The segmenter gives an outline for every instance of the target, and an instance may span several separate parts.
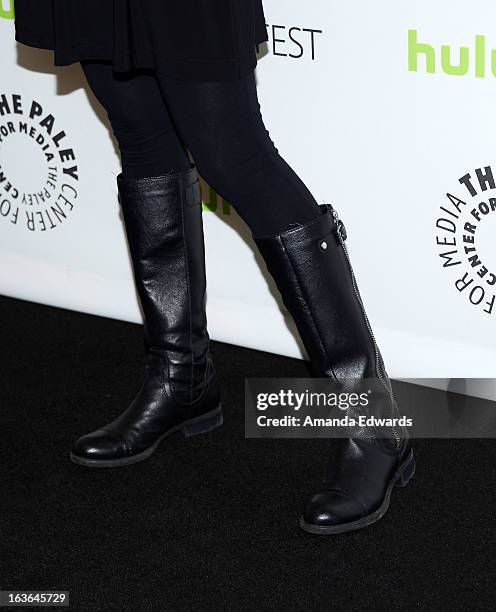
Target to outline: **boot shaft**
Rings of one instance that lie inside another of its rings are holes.
[[[188,402],[203,385],[208,358],[209,342],[205,309],[206,282],[201,195],[197,169],[193,166],[189,171],[142,179],[126,179],[122,174],[118,179],[119,194],[133,267],[135,281],[143,312],[145,328],[145,343],[148,355],[148,367],[154,369],[167,367],[172,384],[181,395],[190,395]],[[160,363],[165,356],[167,363]]]
[[[274,236],[255,236],[255,241],[280,292],[284,303],[294,320],[306,349],[316,376],[335,380],[343,391],[370,390],[369,414],[389,419],[399,414],[387,373],[360,295],[345,242],[347,232],[331,205],[321,205],[320,215],[310,222]],[[356,437],[376,437],[382,438],[381,445],[397,450],[405,433],[395,428],[386,427],[381,431],[374,429],[354,432]]]
[[[316,375],[341,381],[346,379],[375,378],[382,373],[383,363],[363,307],[344,242],[346,237],[344,227],[329,205],[322,205],[321,214],[309,223],[274,236],[255,237],[256,243],[281,293],[285,306],[294,318]]]

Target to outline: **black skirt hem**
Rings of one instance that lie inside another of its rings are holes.
[[[258,60],[256,50],[259,44],[268,41],[268,36],[261,36],[254,43],[253,51],[245,57],[228,59],[214,59],[210,60],[200,59],[182,60],[162,56],[149,47],[144,53],[142,49],[139,55],[131,48],[125,58],[118,59],[114,55],[114,50],[104,45],[97,45],[93,40],[68,47],[54,49],[53,40],[45,39],[29,30],[17,27],[15,38],[17,42],[26,46],[54,52],[54,66],[67,66],[84,61],[108,61],[112,63],[116,72],[130,72],[134,70],[147,69],[154,70],[165,75],[182,80],[215,81],[232,80],[246,76],[255,69]]]
[[[38,35],[35,35],[32,31],[21,28],[16,25],[15,36],[15,40],[19,43],[27,46],[44,50],[49,50],[53,51],[53,41],[49,38],[44,38]]]

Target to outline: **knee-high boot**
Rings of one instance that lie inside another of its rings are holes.
[[[122,175],[118,178],[119,193],[137,288],[144,316],[146,360],[143,385],[127,410],[111,423],[79,439],[73,447],[71,458],[75,463],[89,467],[109,467],[129,465],[148,458],[164,437],[181,430],[186,436],[208,431],[222,424],[222,414],[219,388],[210,353],[205,308],[206,283],[201,198],[196,167],[191,167],[190,171],[142,179],[128,179]]]
[[[349,388],[350,381],[373,381],[374,400],[370,408],[377,417],[398,418],[399,414],[390,382],[359,293],[346,246],[346,230],[331,205],[325,204],[320,209],[321,214],[308,223],[274,236],[254,236],[255,241],[280,292],[286,307],[293,317],[306,349],[316,376],[330,379]],[[374,430],[363,428],[352,429],[350,437],[333,440],[325,487],[308,501],[300,523],[305,530],[317,534],[336,534],[365,527],[380,519],[388,508],[392,489],[396,486],[405,486],[413,474],[416,465],[405,428],[395,426]]]

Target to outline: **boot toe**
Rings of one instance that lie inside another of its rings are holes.
[[[125,446],[121,440],[112,435],[104,429],[101,429],[83,436],[77,440],[72,449],[72,456],[89,462],[112,461],[121,458],[125,455]]]
[[[303,515],[303,521],[308,525],[316,527],[334,527],[358,520],[364,516],[364,509],[359,503],[342,492],[335,490],[331,490],[316,494],[309,502],[305,508]]]

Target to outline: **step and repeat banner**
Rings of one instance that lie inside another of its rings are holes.
[[[280,152],[302,177],[319,202],[332,202],[348,228],[349,246],[364,300],[393,378],[467,379],[496,378],[496,26],[496,8],[486,1],[376,0],[264,1],[270,41],[261,47],[257,75],[264,120]],[[117,198],[118,157],[105,115],[88,90],[79,67],[53,68],[51,52],[30,49],[14,43],[13,0],[0,1],[0,292],[5,295],[136,322],[141,320]],[[250,238],[250,233],[230,206],[203,183],[204,217],[207,249],[209,326],[212,339],[297,357],[302,355],[301,345]],[[495,382],[474,390],[469,380],[454,389],[496,398]]]

